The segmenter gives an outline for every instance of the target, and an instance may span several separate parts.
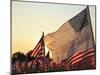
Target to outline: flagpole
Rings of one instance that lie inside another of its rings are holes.
[[[44,51],[44,55],[43,64],[44,66],[45,56],[45,48],[44,37],[44,32],[42,32],[43,40]],[[44,67],[43,68],[44,70]]]
[[[45,55],[45,48],[44,37],[44,32],[42,32],[43,39],[44,51],[44,57]]]
[[[88,21],[91,29],[92,34],[91,32],[92,36],[92,38],[94,46],[93,46],[95,50],[94,49],[95,53],[95,58],[96,58],[96,48],[94,40],[94,38],[95,34],[93,37],[93,32],[91,20],[89,8],[89,6],[87,6],[88,17]],[[95,59],[95,60],[96,60],[96,59]]]
[[[93,44],[95,44],[94,39],[95,34],[93,37],[93,32],[91,20],[89,8],[89,6],[87,6],[87,10],[88,16],[88,20],[91,30],[92,34]]]

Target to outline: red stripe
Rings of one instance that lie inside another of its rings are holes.
[[[94,51],[93,47],[92,49],[81,51],[80,49],[81,52],[76,53],[72,56],[68,58],[68,61],[70,61],[77,58],[90,52]]]
[[[38,44],[33,51],[31,55],[31,56],[35,56],[34,55],[37,51],[37,50],[40,46],[40,44]]]
[[[38,49],[37,48],[37,52],[33,55],[36,56],[40,51],[45,50],[43,49],[45,48],[40,45]]]
[[[33,57],[35,53],[36,53],[40,46],[40,42],[35,49],[33,53]]]
[[[40,45],[39,45],[33,55],[34,57],[35,55],[38,51],[40,47]]]
[[[95,56],[90,56],[86,58],[81,61],[78,62],[72,65],[71,63],[71,66],[75,66],[75,64],[78,65],[82,64],[83,66],[87,64],[92,65],[90,66],[96,68],[96,61],[94,57]],[[87,59],[88,59],[88,60],[87,61]],[[81,66],[80,65],[80,67],[81,67]]]
[[[70,65],[71,67],[77,65],[77,66],[81,64],[83,66],[88,64],[90,66],[96,68],[96,63],[95,58],[93,59],[87,60],[85,59],[72,65],[73,64]],[[88,59],[94,56],[89,56],[91,57],[87,57]],[[81,66],[80,65],[80,67],[81,67]]]
[[[38,52],[42,49],[40,45],[39,47],[35,53],[34,56],[36,56]]]
[[[71,64],[72,65],[83,60],[92,56],[94,56],[94,53],[89,53],[88,55],[84,55],[83,57],[77,59],[70,62]]]
[[[69,62],[71,63],[72,63],[72,64],[83,60],[84,58],[94,55],[94,53],[89,53],[91,54],[85,55],[75,60]]]
[[[35,51],[36,51],[36,50],[38,46],[38,43],[37,46],[34,48],[32,53],[31,56],[33,56]]]
[[[35,52],[34,55],[35,57],[35,55],[38,51],[41,46],[40,45],[39,43],[38,47]]]
[[[85,56],[91,53],[94,53],[94,51],[88,51],[90,52],[85,52],[82,54],[81,54],[74,58],[69,61],[73,61],[83,57],[84,56]]]

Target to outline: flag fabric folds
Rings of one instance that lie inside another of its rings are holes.
[[[52,33],[47,34],[45,37],[45,42],[47,43],[48,49],[49,47],[52,52],[53,60],[56,62],[58,62],[58,58],[57,60],[58,57],[60,62],[61,61],[65,59],[67,59],[68,63],[70,63],[70,65],[76,65],[74,64],[81,62],[79,63],[84,63],[82,62],[87,63],[85,62],[90,63],[95,61],[95,47],[94,42],[93,35],[91,27],[91,21],[89,12],[89,8],[87,7],[75,16],[66,22],[56,31]]]
[[[33,50],[31,54],[31,57],[35,57],[39,58],[40,57],[44,57],[45,53],[45,49],[44,40],[44,33],[43,33],[41,38]]]

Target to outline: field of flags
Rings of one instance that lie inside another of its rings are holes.
[[[44,32],[43,32],[41,37],[39,41],[33,50],[30,50],[28,53],[24,54],[20,52],[17,52],[12,55],[12,75],[19,74],[36,73],[52,72],[63,71],[83,70],[96,69],[96,50],[94,41],[93,36],[91,25],[91,21],[90,17],[89,8],[87,7],[78,14],[72,18],[68,21],[63,24],[56,32],[50,33],[44,36]],[[49,51],[46,56],[45,53],[45,42],[47,42],[50,40],[54,40],[48,43],[47,43],[47,47],[51,50],[52,54],[52,58],[50,58]]]

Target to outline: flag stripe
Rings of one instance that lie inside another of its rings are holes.
[[[36,56],[40,50],[41,51],[43,48],[41,46],[40,44],[33,55]]]
[[[92,48],[88,49],[90,50],[86,50],[76,53],[72,56],[67,59],[69,61],[73,59],[78,58],[78,57],[83,55],[89,52],[94,51],[94,49]]]
[[[95,59],[94,57],[93,59],[94,55],[90,55],[92,56],[89,56],[77,62],[72,63],[69,65],[74,66],[76,63],[76,65],[81,64],[85,65],[86,64],[95,65],[96,64]],[[85,60],[88,59],[90,60]],[[89,59],[90,57],[91,59]],[[92,57],[93,58],[91,58],[91,57]],[[93,62],[93,63],[92,64],[92,62]]]
[[[37,50],[40,46],[39,45],[41,44],[38,44],[33,51],[31,56],[35,56],[33,55],[35,54]]]
[[[89,51],[91,52],[86,52],[88,53],[84,52],[85,53],[81,54],[78,56],[68,61],[70,62],[80,59],[86,56],[87,55],[92,54],[90,53],[94,53],[94,51]]]
[[[34,57],[40,49],[40,48],[41,47],[39,43],[38,47],[34,53]]]
[[[91,54],[85,55],[82,57],[76,60],[74,60],[70,62],[71,64],[72,65],[83,60],[92,56],[93,57],[94,57],[94,53],[89,53]]]
[[[80,61],[70,65],[72,67],[76,66],[74,65],[83,65],[84,66],[86,64],[93,66],[95,68],[96,67],[96,63],[95,60],[94,55],[92,55],[88,57],[83,59],[83,60]],[[88,60],[87,61],[87,59],[88,59]],[[80,66],[80,67],[81,67],[82,66]]]
[[[38,44],[37,47],[33,50],[32,57],[34,54],[37,50],[39,46]]]
[[[82,57],[91,53],[94,53],[94,51],[88,51],[90,52],[85,52],[81,54],[76,57],[75,57],[68,61],[70,61],[76,60]]]
[[[38,52],[42,50],[42,49],[41,45],[37,50],[34,55],[35,57],[38,53]]]

